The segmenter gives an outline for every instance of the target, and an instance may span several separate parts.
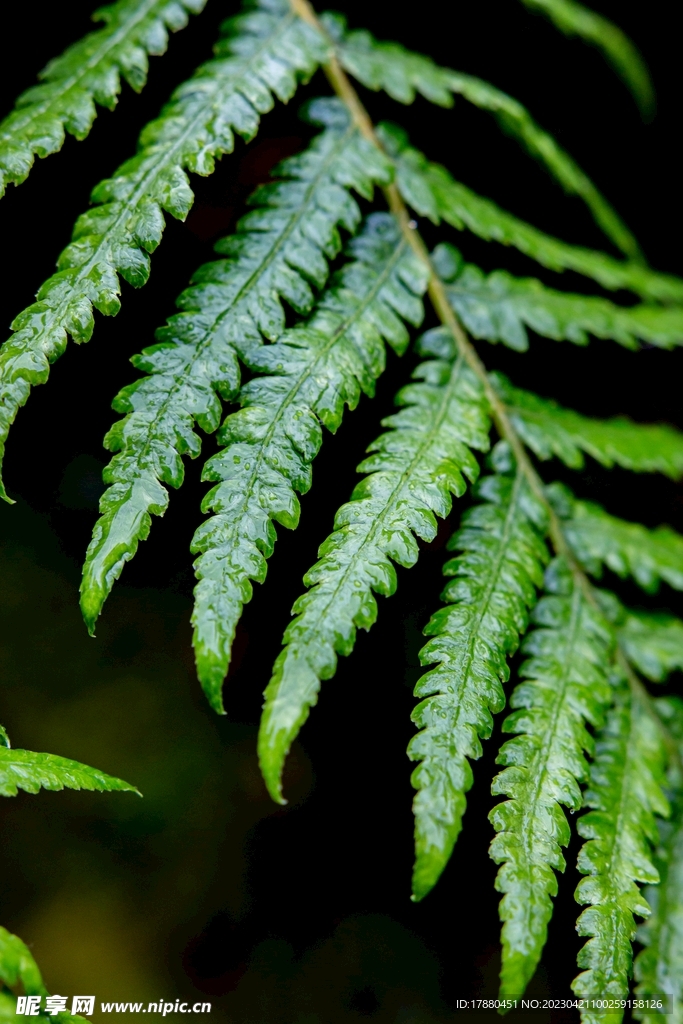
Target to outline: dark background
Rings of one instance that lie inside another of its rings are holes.
[[[213,178],[193,180],[198,199],[185,225],[170,220],[148,284],[140,293],[123,284],[123,309],[115,320],[99,317],[92,343],[70,348],[19,416],[9,441],[4,476],[17,505],[0,507],[1,714],[15,745],[47,750],[93,763],[140,786],[146,797],[43,793],[2,802],[2,923],[31,943],[52,991],[128,1000],[211,998],[221,1019],[262,1024],[372,1021],[428,1024],[452,1020],[458,996],[496,996],[498,964],[496,869],[486,856],[497,734],[478,765],[463,836],[437,890],[419,906],[409,901],[412,842],[410,767],[405,755],[423,625],[438,603],[444,546],[455,515],[408,576],[400,570],[398,592],[329,684],[293,751],[286,774],[287,809],[274,808],[258,775],[254,747],[262,691],[303,574],[355,481],[354,468],[416,359],[391,359],[374,403],[364,400],[334,438],[326,438],[296,535],[282,530],[267,582],[244,612],[226,691],[227,718],[210,713],[194,679],[189,624],[193,578],[189,548],[203,492],[199,459],[107,603],[95,640],[88,639],[77,609],[78,572],[96,514],[112,396],[135,375],[127,359],[151,340],[196,266],[212,257],[212,242],[233,227],[246,197],[278,159],[298,149],[309,136],[296,111],[305,98],[328,90],[320,75],[289,104],[264,117],[257,141],[224,158]],[[596,51],[565,38],[513,0],[406,5],[348,0],[349,22],[431,54],[440,62],[483,77],[518,97],[576,158],[634,229],[654,267],[682,273],[679,139],[681,84],[674,4],[601,2],[598,7],[631,34],[651,67],[660,105],[654,123],[643,125],[627,92]],[[0,319],[6,328],[49,274],[93,185],[133,152],[137,133],[173,89],[210,51],[219,23],[237,4],[210,0],[205,13],[172,39],[166,58],[152,58],[149,84],[139,98],[125,85],[116,113],[101,112],[89,138],[36,165],[27,182],[0,201],[3,270]],[[409,109],[373,95],[366,97],[373,117],[400,120],[417,145],[472,187],[543,227],[579,244],[604,244],[580,202],[564,195],[485,115],[460,102],[448,113],[419,100]],[[683,425],[680,403],[681,355],[649,350],[636,355],[602,342],[584,350],[535,339],[528,357],[481,345],[483,356],[522,383],[593,415],[624,414]],[[89,0],[62,5],[29,0],[13,7],[0,44],[0,104],[3,114],[50,57],[88,30]],[[572,486],[626,517],[683,528],[682,491],[668,480],[605,472],[592,463]],[[575,969],[575,847],[571,848],[545,956],[529,992],[566,997]],[[451,232],[449,237],[482,266],[539,274],[523,257]],[[545,275],[554,286],[592,288],[583,280]],[[663,593],[649,603],[676,606],[671,594]],[[642,604],[643,596],[622,586],[625,597]]]

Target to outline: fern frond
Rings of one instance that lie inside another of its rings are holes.
[[[43,995],[47,993],[40,970],[31,952],[24,942],[17,936],[0,925],[0,980],[11,989],[20,984],[26,994],[35,995]]]
[[[490,379],[504,404],[517,433],[538,458],[546,460],[556,456],[572,469],[581,469],[584,465],[584,452],[608,469],[615,465],[635,472],[659,472],[678,480],[683,474],[683,433],[665,425],[638,424],[624,417],[600,420],[584,416],[553,401],[514,387],[504,375],[493,372]]]
[[[408,567],[416,562],[419,550],[413,534],[430,541],[436,534],[435,514],[445,517],[451,508],[451,495],[461,496],[467,487],[463,476],[475,481],[479,467],[469,448],[488,449],[489,416],[480,383],[460,359],[454,363],[436,360],[420,365],[414,375],[422,382],[406,386],[396,397],[403,410],[383,421],[390,429],[369,447],[373,454],[359,466],[359,471],[371,474],[357,485],[350,500],[335,516],[335,530],[319,548],[320,561],[304,576],[304,583],[311,588],[294,603],[293,612],[296,616],[284,632],[285,647],[275,663],[273,675],[266,691],[258,744],[262,772],[272,797],[281,803],[281,772],[289,747],[316,702],[321,680],[333,677],[338,654],[351,654],[357,628],[370,629],[377,616],[377,604],[372,592],[390,596],[397,586],[393,562]]]
[[[575,500],[566,487],[554,484],[547,491],[559,514],[564,517],[563,530],[575,556],[587,572],[599,579],[604,565],[622,578],[630,576],[647,592],[655,592],[662,580],[677,590],[683,590],[683,537],[664,525],[651,531],[639,524],[626,521],[610,515],[596,503]]]
[[[36,301],[15,319],[11,328],[16,332],[0,349],[0,455],[10,426],[19,408],[26,402],[31,386],[47,381],[50,364],[63,353],[68,333],[76,342],[88,341],[94,329],[92,306],[107,316],[119,310],[119,274],[136,287],[143,285],[149,276],[149,256],[161,239],[164,224],[163,211],[183,220],[193,201],[186,170],[203,175],[211,174],[217,157],[234,149],[234,131],[250,140],[257,132],[261,115],[273,107],[273,95],[286,102],[295,92],[298,77],[311,75],[326,50],[317,32],[294,16],[286,0],[260,0],[256,9],[227,23],[215,59],[200,67],[193,77],[179,87],[159,118],[142,130],[137,155],[122,165],[113,177],[99,184],[91,195],[96,206],[77,219],[72,242],[60,256],[57,271],[41,288]]]
[[[375,380],[385,368],[384,339],[401,354],[410,340],[403,319],[417,327],[424,316],[420,297],[427,285],[427,268],[411,252],[391,215],[378,213],[369,218],[362,233],[347,248],[356,261],[346,264],[322,295],[309,322],[285,332],[276,343],[253,351],[246,359],[251,369],[268,376],[255,376],[239,394],[242,410],[226,417],[218,438],[226,449],[209,459],[202,477],[217,483],[203,500],[202,509],[215,514],[201,525],[192,541],[192,550],[201,554],[195,565],[199,582],[195,591],[194,642],[199,678],[214,708],[222,710],[220,692],[229,663],[231,644],[244,601],[251,599],[251,579],[263,583],[275,540],[274,520],[291,529],[298,525],[299,505],[295,492],[305,493],[312,483],[310,465],[322,442],[321,423],[334,432],[341,422],[345,404],[355,409],[362,391],[372,396]]]
[[[414,801],[416,859],[413,877],[413,899],[422,899],[436,883],[448,860],[459,834],[466,805],[465,794],[472,786],[472,772],[468,759],[481,757],[481,738],[489,739],[493,726],[492,714],[500,712],[506,703],[501,683],[507,682],[510,672],[507,661],[515,652],[528,623],[528,610],[536,602],[536,588],[543,585],[543,568],[549,557],[542,537],[546,527],[545,512],[531,494],[521,472],[502,464],[501,454],[495,451],[498,469],[513,469],[512,475],[487,476],[477,485],[476,494],[483,502],[464,513],[460,527],[447,546],[460,553],[444,565],[444,574],[454,576],[442,595],[449,604],[433,615],[423,632],[432,638],[419,654],[422,665],[437,664],[417,684],[414,695],[423,698],[411,717],[421,731],[409,741],[408,757],[421,763],[412,774],[412,784],[418,791]]]
[[[72,760],[48,753],[40,753],[19,749],[10,749],[0,745],[0,796],[16,796],[19,789],[35,794],[42,788],[55,791],[67,788],[76,790],[138,792],[134,786],[91,767]]]
[[[445,167],[428,161],[423,154],[409,145],[406,133],[394,125],[386,124],[379,125],[378,134],[384,146],[394,160],[396,168],[396,182],[403,198],[419,215],[428,217],[437,224],[443,220],[458,230],[466,229],[483,239],[514,247],[540,264],[554,271],[572,270],[594,280],[609,290],[625,289],[650,300],[671,303],[683,303],[683,281],[679,278],[653,271],[636,262],[626,262],[613,258],[602,252],[568,244],[547,234],[509,213],[454,179]]]
[[[683,781],[679,771],[671,771],[669,788],[672,796],[672,813],[669,822],[659,822],[660,841],[656,850],[654,863],[660,877],[659,886],[646,887],[643,894],[652,911],[651,915],[639,929],[637,937],[644,947],[635,960],[634,971],[637,982],[636,995],[644,1000],[670,996],[672,1000],[671,1024],[682,1024],[683,1020]],[[683,703],[678,697],[658,699],[655,703],[657,711],[681,750],[683,750]],[[648,1024],[661,1020],[661,1014],[634,1011],[634,1016]]]
[[[527,7],[546,16],[567,36],[577,36],[600,49],[631,92],[644,118],[649,119],[654,112],[655,102],[654,90],[646,65],[638,50],[624,32],[612,22],[574,0],[521,0]]]
[[[592,739],[585,725],[599,726],[612,694],[607,677],[612,634],[603,619],[587,602],[582,591],[562,561],[556,558],[545,573],[548,595],[541,599],[531,616],[537,627],[525,640],[521,649],[530,656],[519,672],[527,680],[515,688],[509,704],[518,709],[503,722],[503,731],[518,734],[502,746],[497,761],[507,767],[494,779],[491,792],[511,798],[493,808],[489,817],[497,833],[489,850],[494,861],[502,864],[495,887],[505,894],[501,902],[502,937],[501,998],[519,998],[534,973],[544,945],[553,907],[551,897],[557,893],[556,871],[565,869],[561,847],[568,844],[571,833],[561,804],[575,811],[582,805],[579,784],[589,774],[584,752],[592,750]]]
[[[610,711],[604,728],[597,738],[595,754],[584,802],[591,810],[577,821],[577,831],[587,841],[580,851],[577,867],[584,876],[576,890],[576,901],[590,906],[580,914],[577,924],[578,935],[591,936],[579,953],[577,963],[583,970],[571,984],[576,995],[583,999],[624,998],[628,995],[632,961],[632,944],[636,931],[634,916],[648,917],[650,909],[636,883],[658,883],[659,875],[652,861],[651,845],[657,841],[656,813],[667,818],[670,806],[662,790],[665,780],[666,754],[661,729],[625,682],[617,686],[614,706]],[[591,1022],[603,1020],[601,1013],[584,1012],[581,1019]],[[621,1020],[623,1012],[615,1012],[609,1016],[616,1022]]]
[[[86,556],[81,587],[81,608],[91,633],[104,601],[125,565],[149,533],[152,514],[163,515],[170,500],[164,484],[179,488],[184,478],[182,455],[198,456],[202,444],[194,423],[209,433],[217,429],[222,412],[218,395],[227,400],[236,397],[240,376],[237,354],[245,358],[262,345],[263,336],[273,342],[286,327],[282,297],[301,315],[309,311],[315,299],[310,285],[322,287],[328,275],[328,261],[340,251],[339,224],[353,233],[362,216],[348,189],[371,199],[374,183],[388,180],[388,167],[375,147],[361,138],[338,101],[325,99],[309,106],[308,118],[327,127],[304,153],[285,161],[276,171],[279,181],[257,189],[250,201],[255,208],[239,222],[236,234],[218,243],[217,249],[229,258],[204,265],[194,276],[192,285],[177,300],[182,310],[157,332],[158,343],[132,359],[135,366],[149,374],[123,389],[113,402],[116,411],[127,414],[105,436],[105,447],[118,452],[105,471],[105,481],[111,485],[100,500],[101,513]]]
[[[486,276],[478,267],[464,262],[458,250],[446,243],[435,249],[434,263],[444,283],[449,302],[463,324],[473,336],[495,343],[500,341],[510,348],[522,352],[528,349],[527,327],[544,337],[559,341],[567,340],[580,345],[588,344],[589,335],[614,340],[628,348],[639,348],[638,339],[664,349],[683,344],[683,309],[640,304],[632,307],[621,307],[606,299],[562,292],[548,288],[534,278],[517,278],[500,269]]]
[[[19,184],[27,178],[36,156],[44,157],[61,149],[67,131],[80,140],[86,137],[96,116],[96,103],[111,109],[117,104],[121,74],[136,92],[142,91],[147,78],[148,54],[160,55],[166,51],[169,30],[174,31],[184,28],[188,21],[188,13],[200,13],[207,0],[120,0],[95,12],[93,18],[105,22],[105,27],[89,34],[71,46],[59,57],[51,61],[39,76],[43,83],[26,91],[17,99],[14,110],[0,124],[0,198],[9,183]]]
[[[643,675],[654,682],[664,682],[670,673],[677,670],[683,670],[683,621],[665,613],[654,613],[638,611],[628,611],[618,628],[619,646],[631,664]]]
[[[378,42],[366,31],[344,32],[342,21],[329,19],[325,22],[336,42],[339,59],[345,69],[367,88],[377,91],[382,89],[400,103],[411,103],[419,91],[426,99],[450,107],[453,94],[460,95],[470,103],[493,114],[503,130],[520,141],[529,154],[546,168],[549,174],[558,181],[566,193],[580,197],[588,207],[595,221],[621,252],[632,258],[640,258],[640,249],[636,240],[616,212],[574,160],[563,150],[552,136],[541,128],[519,102],[484,80],[446,68],[439,67],[429,58],[407,50],[399,44]]]

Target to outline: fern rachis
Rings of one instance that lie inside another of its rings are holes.
[[[397,564],[409,568],[453,503],[480,474],[480,457],[497,440],[488,467],[450,544],[459,554],[447,566],[446,606],[430,618],[422,659],[433,667],[419,680],[410,755],[416,762],[414,898],[424,898],[445,869],[460,831],[475,760],[504,706],[511,659],[519,646],[526,656],[511,694],[494,791],[492,858],[501,864],[502,999],[520,999],[541,958],[572,825],[564,812],[590,807],[575,829],[588,840],[580,858],[580,933],[589,935],[574,990],[589,997],[627,993],[636,916],[655,910],[636,969],[642,991],[665,987],[679,1013],[681,992],[671,980],[681,955],[675,932],[679,915],[680,738],[672,705],[652,698],[636,672],[658,683],[683,664],[683,624],[668,612],[629,608],[594,584],[606,569],[652,593],[662,584],[683,591],[683,538],[668,527],[649,529],[542,479],[536,464],[557,457],[575,471],[592,458],[604,467],[681,477],[683,434],[665,425],[642,425],[621,417],[599,420],[522,390],[489,368],[489,352],[467,336],[526,352],[530,336],[587,345],[593,336],[633,349],[683,344],[683,280],[650,270],[632,233],[585,174],[516,100],[487,83],[316,14],[307,0],[262,0],[226,28],[215,59],[196,73],[142,135],[138,154],[92,193],[95,206],[78,220],[72,241],[34,304],[14,321],[15,334],[0,352],[1,442],[31,386],[45,381],[69,334],[80,343],[93,333],[93,307],[108,315],[118,312],[120,276],[137,287],[148,279],[149,255],[160,242],[165,211],[182,220],[193,201],[187,172],[210,174],[216,158],[233,151],[235,131],[249,141],[276,100],[286,102],[321,63],[336,96],[308,107],[324,131],[253,195],[252,210],[216,248],[224,258],[201,267],[154,345],[132,360],[145,375],[119,393],[113,407],[124,416],[106,436],[114,457],[83,575],[82,610],[91,630],[113,585],[184,477],[183,457],[200,457],[203,433],[217,432],[219,449],[203,466],[205,520],[196,531],[195,647],[199,679],[217,712],[236,627],[255,580],[263,583],[279,525],[295,528],[325,428],[334,431],[384,371],[387,344],[401,355],[422,318],[425,290],[438,321],[418,342],[422,363],[359,471],[367,474],[340,511],[307,576],[266,694],[257,750],[272,798],[282,802],[282,769],[288,749],[360,628],[370,629],[378,615],[375,595],[394,593]],[[409,145],[402,128],[374,125],[347,75],[407,105],[419,95],[448,112],[455,94],[492,113],[570,193],[579,197],[626,260],[556,239],[478,195]],[[550,272],[573,271],[609,292],[630,291],[639,301],[559,290],[543,280],[465,263],[448,232],[464,230],[514,248]],[[60,786],[132,790],[132,786],[65,759],[19,751],[2,756],[3,793]],[[96,101],[114,104],[120,68],[138,85],[145,61],[112,63],[106,92],[93,85],[75,47],[75,80],[54,79],[54,103],[82,82],[81,121],[65,114],[46,145],[37,145],[11,172],[18,183],[34,156],[59,147],[63,127],[85,135]],[[577,32],[612,55],[630,53],[628,40],[576,3],[531,3],[565,31]],[[12,961],[21,940],[0,934],[0,977],[21,982]],[[164,14],[153,0],[119,0],[114,10],[144,18]],[[437,244],[430,254],[419,232],[418,218],[429,218]],[[104,30],[103,47],[91,60],[99,67],[119,43]],[[643,68],[628,80],[646,106],[648,80]],[[142,41],[150,53],[163,48],[163,24]],[[5,127],[19,139],[26,126],[12,114]],[[662,876],[661,898],[650,894]]]

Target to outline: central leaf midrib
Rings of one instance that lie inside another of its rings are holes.
[[[70,295],[54,308],[49,327],[42,327],[41,335],[49,334],[52,326],[69,306],[76,283],[83,280],[99,261],[100,253],[113,245],[118,227],[126,220],[136,215],[138,202],[146,192],[146,183],[151,179],[158,177],[177,151],[192,133],[201,119],[214,104],[216,92],[229,83],[216,80],[211,91],[202,92],[204,101],[181,135],[176,138],[160,160],[142,176],[134,190],[125,200],[115,200],[121,207],[121,211],[100,242],[87,263],[81,265],[78,269],[78,273],[70,284]],[[278,35],[283,33],[295,16],[291,13],[285,16],[259,48],[243,60],[244,69],[229,78],[233,83],[245,73],[246,68],[259,54],[270,46]],[[239,91],[239,87],[233,84],[233,91]]]
[[[393,504],[411,476],[415,467],[438,434],[444,418],[448,410],[450,400],[459,381],[461,372],[466,367],[461,356],[454,365],[448,384],[444,388],[444,394],[441,400],[439,411],[431,427],[408,465],[401,473],[396,485],[387,499],[384,508],[375,519],[369,532],[354,553],[323,609],[319,612],[313,625],[308,627],[309,633],[317,627],[340,590],[364,548],[371,544]],[[302,647],[302,642],[298,640],[292,642],[290,646]]]
[[[160,420],[167,413],[171,399],[184,384],[191,368],[211,343],[220,324],[236,307],[271,265],[307,212],[311,200],[334,159],[346,145],[349,139],[357,130],[351,125],[335,142],[321,164],[316,176],[311,180],[307,189],[304,202],[298,207],[290,219],[286,229],[280,234],[275,245],[269,248],[265,256],[242,285],[237,293],[231,300],[229,306],[216,317],[200,342],[196,345],[194,354],[183,370],[183,376],[173,375],[173,387],[167,391],[165,401],[158,406],[156,414],[148,430],[148,438],[139,456],[140,462],[146,457],[156,438],[153,432]]]
[[[24,128],[34,120],[44,114],[72,88],[76,85],[116,46],[140,24],[156,6],[163,7],[167,5],[168,0],[147,0],[130,19],[122,23],[119,29],[103,40],[102,44],[78,70],[69,77],[62,80],[50,97],[41,103],[32,103],[23,108],[27,116],[23,117],[16,116],[12,121],[12,127]],[[13,141],[12,133],[4,132],[0,137],[0,141]],[[16,108],[8,114],[9,119],[14,114],[22,113],[22,108]],[[109,23],[102,28],[94,30],[93,35],[98,31],[105,33],[109,27]],[[48,78],[42,81],[47,85],[53,85],[54,81]]]

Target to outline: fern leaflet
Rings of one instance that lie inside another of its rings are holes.
[[[341,64],[365,87],[376,91],[382,89],[398,102],[411,103],[417,90],[427,99],[445,106],[452,103],[452,94],[460,95],[470,103],[493,114],[505,132],[519,139],[530,155],[544,165],[549,174],[559,182],[567,194],[576,195],[584,201],[597,224],[622,252],[633,258],[641,257],[637,241],[607,201],[573,159],[563,150],[552,136],[537,125],[523,106],[516,100],[487,82],[475,77],[437,66],[430,58],[411,52],[398,44],[378,42],[366,31],[345,32],[342,20],[327,17],[325,24],[335,41]]]
[[[104,791],[125,791],[139,793],[135,787],[124,781],[78,762],[55,755],[11,748],[5,729],[0,726],[0,796],[17,796],[18,789],[35,794],[42,788],[49,790],[61,790],[65,788]]]
[[[519,279],[501,270],[486,276],[477,266],[464,263],[458,250],[448,244],[438,246],[434,254],[435,268],[446,285],[445,290],[451,306],[471,335],[495,343],[500,341],[510,348],[524,353],[529,347],[527,326],[540,335],[555,340],[567,340],[580,345],[588,344],[589,335],[612,339],[629,348],[638,348],[638,339],[658,347],[669,348],[683,343],[683,309],[644,305],[621,307],[605,299],[565,293],[548,288],[535,279]]]
[[[327,260],[335,256],[341,246],[337,225],[354,232],[361,216],[348,188],[371,199],[374,181],[387,181],[388,169],[377,150],[358,135],[338,101],[317,101],[309,107],[309,117],[326,128],[305,153],[284,162],[276,172],[281,180],[257,190],[250,201],[256,208],[241,220],[236,234],[218,243],[217,249],[229,258],[202,266],[177,303],[182,309],[157,334],[159,343],[133,358],[134,366],[150,374],[123,389],[113,402],[116,411],[128,414],[107,433],[104,446],[118,453],[104,472],[110,486],[101,499],[101,513],[85,561],[81,591],[81,609],[91,632],[105,600],[126,561],[134,556],[139,541],[148,537],[152,514],[164,514],[169,498],[163,483],[178,488],[183,482],[182,454],[199,455],[201,443],[194,424],[209,432],[217,429],[222,411],[218,396],[231,400],[239,389],[238,353],[244,358],[262,345],[262,335],[273,341],[284,331],[285,315],[279,299],[284,297],[299,314],[309,311],[313,303],[312,285],[323,286],[328,273]]]
[[[168,40],[167,28],[174,31],[184,28],[188,20],[188,13],[200,13],[207,0],[120,0],[95,12],[93,18],[105,22],[105,27],[88,35],[70,47],[59,57],[51,61],[39,76],[43,84],[32,87],[18,98],[14,110],[0,124],[0,198],[4,193],[8,183],[20,184],[28,176],[36,155],[44,157],[61,149],[67,131],[80,140],[86,137],[96,116],[95,102],[112,110],[117,103],[121,73],[135,91],[141,91],[147,79],[148,54],[160,55],[165,52]]]
[[[660,885],[645,888],[644,895],[653,912],[638,931],[637,939],[645,947],[635,960],[634,971],[638,984],[636,991],[637,996],[644,999],[672,996],[672,1009],[671,1024],[681,1024],[683,1020],[683,781],[679,769],[671,769],[669,775],[669,789],[672,793],[672,814],[669,822],[659,822],[660,841],[656,850],[654,862],[660,877]],[[677,697],[656,700],[657,711],[678,744],[679,750],[683,748],[683,702]],[[647,1024],[654,1024],[662,1015],[641,1011],[633,1014]]]
[[[0,926],[0,1011],[0,1020],[10,1022],[16,1021],[17,1011],[17,998],[12,989],[20,984],[26,996],[39,996],[42,1003],[44,997],[49,997],[49,993],[44,984],[40,970],[28,946],[17,936]],[[78,1015],[73,1015],[66,1011],[54,1012],[45,1010],[30,1014],[37,1017],[41,1022],[52,1021],[56,1024],[82,1024],[85,1018]]]
[[[350,502],[341,508],[335,518],[335,530],[319,548],[320,560],[303,579],[311,589],[295,601],[293,618],[284,635],[285,648],[278,657],[266,693],[258,744],[262,772],[272,797],[281,802],[281,772],[288,749],[316,701],[321,680],[334,676],[337,654],[348,655],[354,647],[356,628],[370,629],[376,618],[377,607],[373,592],[389,596],[396,589],[396,575],[392,560],[405,567],[415,564],[419,550],[413,534],[430,541],[436,534],[435,513],[443,517],[451,508],[451,494],[462,495],[466,487],[463,475],[474,481],[479,468],[469,448],[488,450],[489,419],[480,384],[460,359],[454,363],[435,360],[419,366],[415,374],[422,382],[402,388],[396,399],[405,408],[383,422],[391,428],[369,447],[373,453],[358,469],[369,474],[355,489]]]
[[[645,64],[638,50],[627,36],[612,22],[574,0],[521,0],[528,8],[544,14],[567,36],[577,36],[600,49],[630,90],[643,116],[649,119],[654,112],[655,100],[653,87]]]
[[[341,422],[345,403],[355,409],[362,390],[372,395],[375,380],[384,369],[384,338],[400,353],[410,340],[401,318],[416,326],[422,321],[423,309],[419,298],[427,284],[426,268],[409,250],[390,214],[371,214],[361,235],[350,243],[349,252],[357,259],[345,266],[322,295],[309,322],[284,333],[276,344],[259,348],[247,357],[250,368],[268,376],[255,376],[239,395],[243,409],[227,417],[218,438],[227,447],[207,462],[202,477],[219,483],[205,497],[202,508],[215,513],[196,533],[191,550],[202,553],[195,566],[200,581],[195,591],[194,640],[199,677],[213,706],[221,711],[220,690],[227,670],[234,631],[244,602],[251,597],[251,579],[263,582],[275,539],[273,518],[290,529],[298,525],[299,505],[294,491],[307,492],[311,482],[310,465],[322,442],[320,423],[334,432]]]
[[[683,433],[665,425],[638,424],[624,417],[602,420],[586,417],[553,401],[514,387],[504,375],[493,372],[491,379],[498,394],[504,403],[516,432],[538,458],[546,460],[556,456],[572,469],[583,469],[585,453],[607,468],[616,465],[635,472],[660,472],[676,480],[683,475]]]
[[[683,590],[683,537],[664,525],[651,531],[639,524],[626,521],[610,515],[596,503],[575,500],[566,487],[554,484],[547,490],[559,514],[567,518],[562,529],[576,557],[586,571],[599,579],[603,565],[622,578],[630,576],[646,591],[655,593],[662,579],[676,590]]]
[[[587,840],[579,853],[578,870],[586,876],[577,887],[576,898],[579,903],[591,905],[578,917],[577,928],[579,935],[591,937],[578,954],[578,965],[583,969],[571,986],[578,997],[588,999],[612,998],[621,1000],[628,995],[632,960],[632,942],[636,931],[634,915],[649,916],[650,909],[636,883],[658,883],[659,875],[652,862],[650,846],[658,837],[654,813],[668,817],[669,805],[662,791],[666,758],[661,729],[625,683],[617,687],[616,701],[597,740],[595,756],[584,801],[592,810],[579,819],[576,830]],[[587,1012],[581,1016],[590,1022],[602,1020],[601,1015]],[[617,1022],[624,1013],[609,1014]]]
[[[63,353],[68,333],[77,342],[88,341],[94,328],[92,306],[108,316],[119,311],[119,275],[138,288],[149,278],[149,254],[159,245],[164,225],[162,209],[183,220],[194,199],[185,170],[204,175],[212,173],[216,157],[233,150],[235,131],[249,140],[257,133],[260,115],[271,109],[274,95],[286,102],[294,93],[298,76],[309,76],[326,52],[317,33],[294,16],[285,0],[260,0],[256,9],[227,23],[215,59],[200,67],[193,77],[178,88],[160,116],[142,131],[137,155],[122,165],[113,177],[99,184],[91,195],[96,206],[77,219],[72,242],[60,256],[57,272],[41,287],[35,303],[16,317],[11,327],[16,333],[0,348],[0,457],[11,422],[29,396],[30,386],[46,382],[50,364]]]
[[[492,793],[510,798],[493,809],[489,817],[497,833],[490,850],[493,860],[502,864],[495,887],[505,894],[500,905],[502,936],[501,998],[520,998],[535,970],[545,943],[557,882],[554,872],[565,868],[561,847],[568,844],[571,832],[560,803],[575,811],[582,805],[579,784],[589,774],[584,751],[591,751],[592,739],[585,724],[599,725],[612,696],[607,678],[611,635],[606,623],[587,600],[563,562],[557,558],[546,571],[546,587],[549,592],[537,605],[531,617],[538,627],[525,639],[522,650],[530,656],[519,671],[526,680],[514,689],[510,703],[516,710],[503,722],[503,731],[518,733],[501,747],[497,762],[507,766],[493,781]]]
[[[596,281],[609,290],[626,289],[647,299],[670,303],[683,303],[683,281],[671,275],[658,273],[636,262],[624,262],[600,252],[562,242],[517,218],[455,180],[446,168],[428,161],[423,154],[409,145],[406,133],[396,126],[385,123],[379,126],[378,133],[383,145],[396,164],[396,183],[404,199],[417,213],[439,223],[442,219],[458,230],[466,229],[485,240],[513,247],[553,271],[572,270]]]
[[[420,899],[430,891],[446,865],[459,834],[466,805],[465,794],[472,784],[472,771],[467,759],[481,756],[480,737],[489,739],[493,726],[492,714],[500,712],[506,703],[501,684],[509,679],[508,658],[514,653],[527,626],[528,610],[536,601],[536,589],[543,584],[543,567],[549,558],[542,538],[546,523],[544,511],[530,493],[519,470],[511,475],[486,476],[477,486],[477,496],[484,501],[464,514],[460,528],[447,545],[461,554],[445,564],[444,573],[456,577],[446,588],[442,598],[450,603],[432,616],[424,632],[432,638],[419,654],[422,664],[438,664],[419,680],[414,694],[423,698],[411,717],[421,731],[409,742],[408,756],[422,763],[413,771],[412,782],[418,793],[414,801],[416,860],[413,877],[413,899]],[[502,453],[495,449],[496,462],[502,470]]]
[[[643,675],[654,682],[664,682],[671,672],[683,670],[683,621],[665,613],[655,613],[639,611],[628,611],[618,628],[619,645],[629,662]]]

